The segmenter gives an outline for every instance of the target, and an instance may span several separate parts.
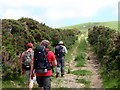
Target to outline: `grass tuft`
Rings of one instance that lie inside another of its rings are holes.
[[[90,88],[90,81],[89,80],[81,79],[76,79],[77,84],[78,83],[82,83],[86,85],[85,86],[84,88]]]
[[[92,75],[92,72],[85,70],[74,70],[76,71],[71,71],[71,73],[79,76]]]
[[[87,56],[83,53],[80,53],[75,59],[76,62],[77,60],[77,64],[76,67],[85,67],[85,56]]]

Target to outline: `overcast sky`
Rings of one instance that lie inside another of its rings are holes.
[[[117,21],[118,19],[118,1],[120,0],[0,0],[0,18],[3,19],[18,19],[22,17],[25,17],[32,18],[40,22],[45,23],[49,26],[55,28],[67,26],[84,23],[91,22]]]

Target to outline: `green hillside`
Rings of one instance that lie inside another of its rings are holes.
[[[98,26],[102,25],[108,27],[112,29],[118,30],[118,22],[116,21],[112,21],[110,22],[95,22],[91,23],[93,22],[89,23],[79,24],[65,27],[61,27],[61,29],[76,29],[84,31],[87,31],[89,29],[87,28],[92,28],[94,26]]]

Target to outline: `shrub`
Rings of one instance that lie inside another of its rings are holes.
[[[119,75],[117,75],[120,71],[120,42],[119,44],[120,40],[120,33],[114,30],[107,27],[101,26],[96,26],[94,27],[89,29],[88,34],[88,39],[89,43],[90,43],[97,54],[97,56],[100,62],[102,67],[104,68],[105,72],[107,72],[108,75],[106,75],[110,78],[120,78]],[[119,84],[118,85],[119,87]]]

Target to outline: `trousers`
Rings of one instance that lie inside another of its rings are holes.
[[[56,57],[57,61],[57,65],[56,72],[59,73],[60,73],[61,70],[61,74],[65,75],[64,74],[64,57]]]

